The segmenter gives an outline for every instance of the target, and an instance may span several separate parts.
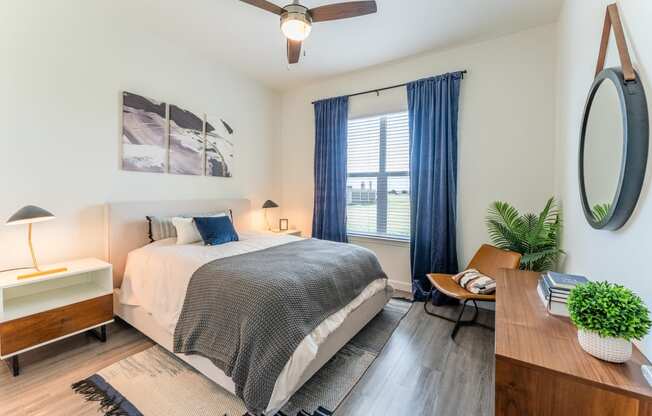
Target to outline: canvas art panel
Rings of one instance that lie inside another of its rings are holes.
[[[234,146],[233,139],[234,131],[229,124],[219,117],[210,115],[206,115],[206,120],[206,175],[216,177],[232,177],[232,170],[234,154]]]
[[[193,175],[204,175],[214,177],[232,177],[234,154],[234,129],[222,117],[193,112],[175,105],[161,102],[136,94],[124,92],[123,97],[122,166],[125,170]]]
[[[124,91],[123,98],[122,160],[122,167],[126,170],[146,172],[158,172],[162,173],[166,171],[167,155],[166,116],[166,103]]]
[[[196,114],[190,111],[181,108],[175,105],[169,105],[169,172],[174,174],[195,175],[204,175],[204,116]]]

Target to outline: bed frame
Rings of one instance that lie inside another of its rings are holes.
[[[108,245],[108,260],[113,265],[115,290],[114,303],[114,311],[118,316],[168,351],[173,352],[171,336],[156,321],[147,311],[140,307],[122,305],[119,301],[119,293],[128,253],[149,243],[148,232],[148,224],[145,217],[151,215],[197,214],[232,209],[236,228],[249,229],[251,224],[250,201],[245,199],[223,199],[221,200],[136,202],[113,203],[106,206]],[[391,291],[380,291],[363,303],[348,316],[341,326],[334,331],[319,347],[316,357],[301,375],[297,383],[284,389],[288,391],[285,402],[374,317],[380,312],[391,297]],[[196,355],[175,354],[181,359],[211,380],[235,395],[235,387],[233,381],[206,358]],[[268,408],[268,414],[275,414],[283,404]]]

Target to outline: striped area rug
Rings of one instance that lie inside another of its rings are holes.
[[[154,347],[120,361],[83,380],[72,385],[73,389],[85,400],[97,402],[99,410],[106,416],[240,416],[247,413],[242,401],[211,381],[159,346]],[[394,331],[411,306],[409,302],[392,299],[381,312],[346,345],[294,395],[281,411],[280,416],[311,415],[328,415],[325,409],[336,410],[378,356]]]

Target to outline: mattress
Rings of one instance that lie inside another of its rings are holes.
[[[213,260],[263,249],[299,240],[296,236],[242,232],[239,241],[216,246],[205,246],[201,244],[177,245],[174,239],[158,241],[129,253],[122,289],[116,291],[116,314],[172,353],[173,334],[182,309],[188,284],[194,272],[200,267]],[[370,320],[381,310],[390,297],[385,279],[378,279],[372,283],[354,300],[324,321],[303,340],[284,368],[277,380],[267,411],[272,415],[333,355]],[[207,359],[199,356],[177,355],[182,359],[233,394],[235,387],[231,379]]]

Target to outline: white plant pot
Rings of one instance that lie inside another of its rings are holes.
[[[579,343],[584,350],[595,357],[608,362],[621,363],[628,361],[631,357],[632,353],[632,342],[621,338],[607,337],[602,337],[596,332],[578,329],[578,339]]]

